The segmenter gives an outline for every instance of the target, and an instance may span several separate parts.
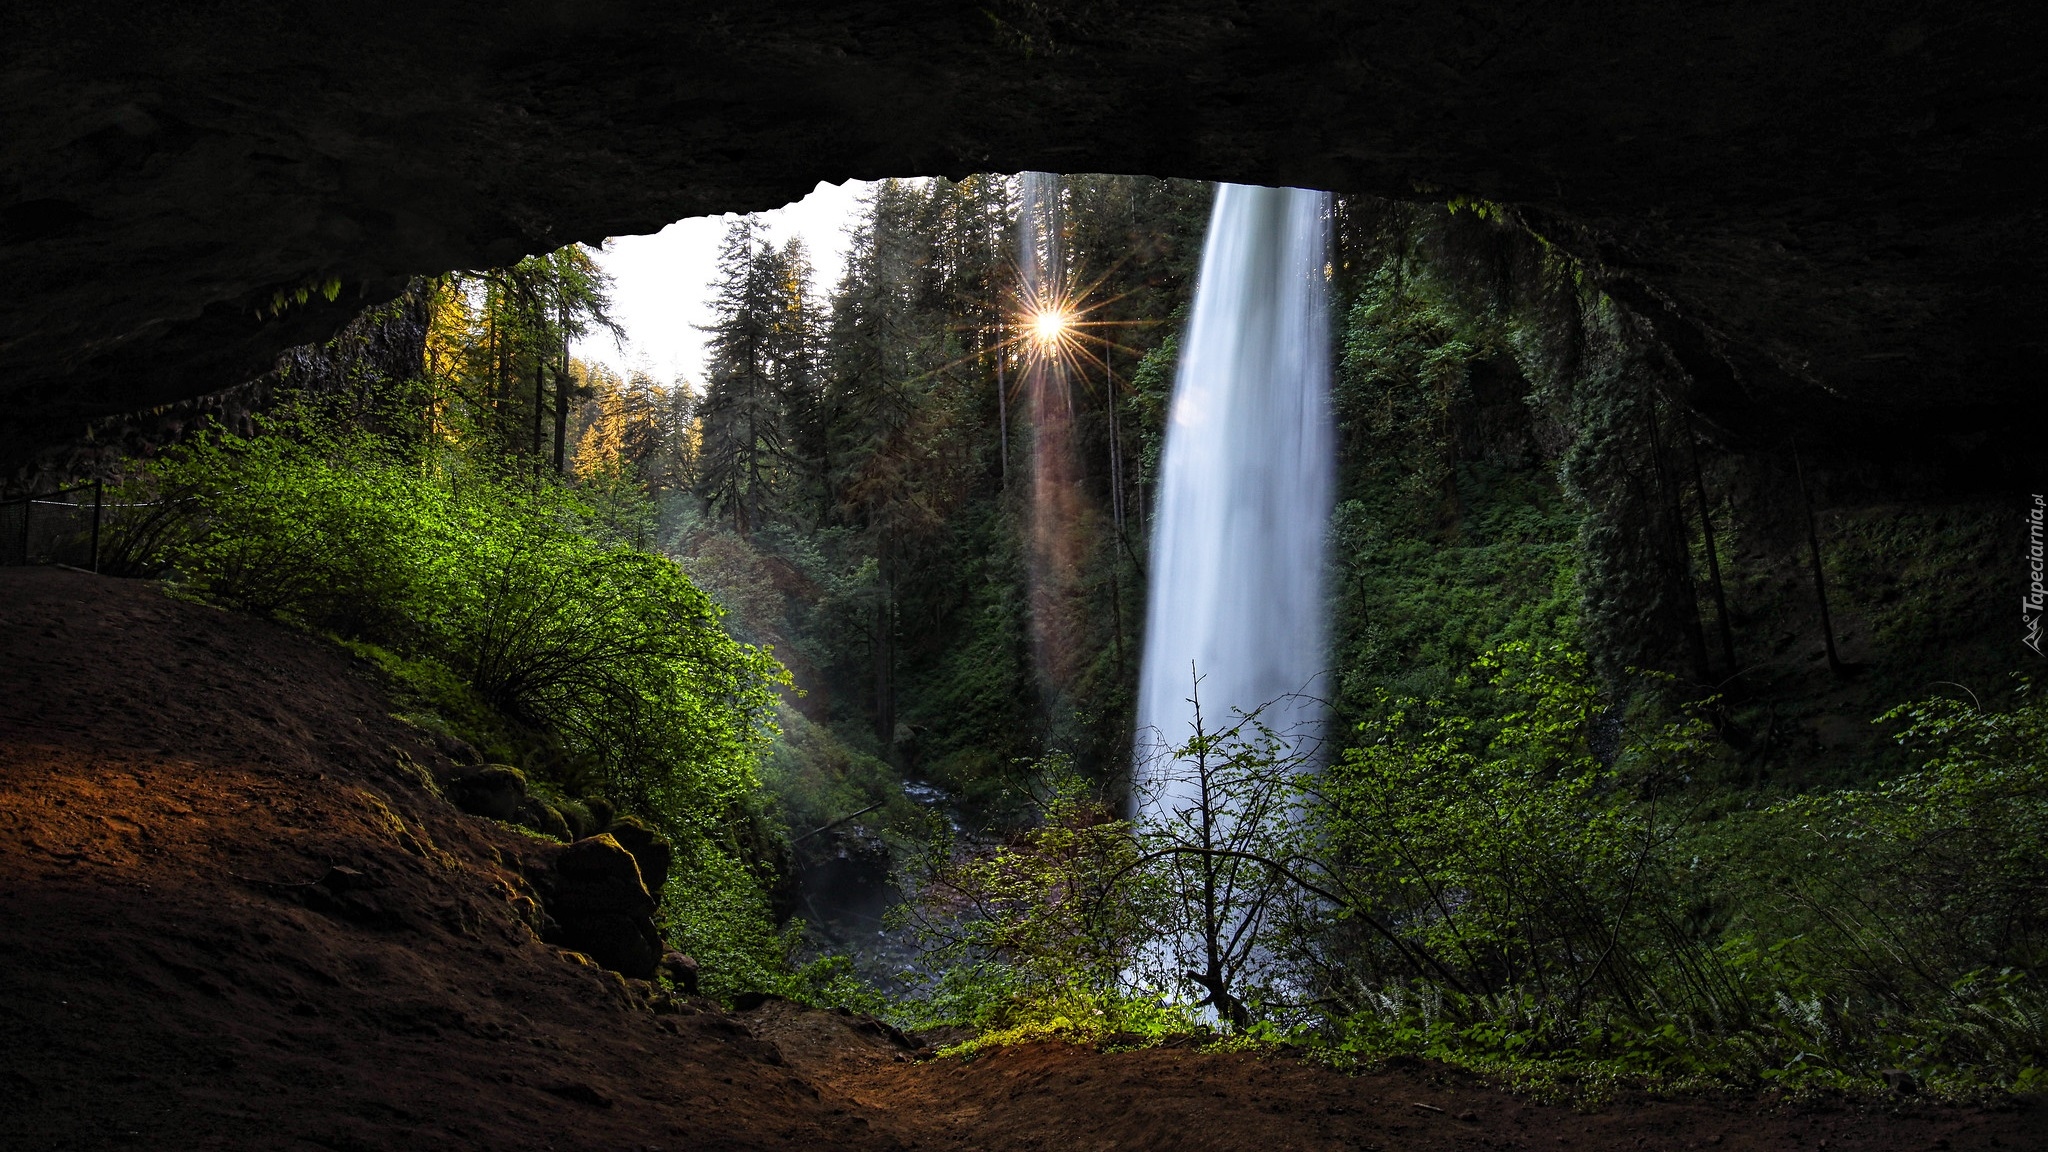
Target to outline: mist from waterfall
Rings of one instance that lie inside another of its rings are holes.
[[[1330,411],[1329,196],[1322,192],[1219,184],[1171,402],[1150,552],[1150,586],[1137,718],[1135,795],[1141,815],[1161,816],[1187,799],[1188,785],[1161,754],[1191,737],[1197,674],[1205,727],[1211,734],[1264,704],[1264,726],[1300,741],[1318,736],[1323,708],[1310,697],[1326,664],[1325,535],[1334,493],[1334,436]]]

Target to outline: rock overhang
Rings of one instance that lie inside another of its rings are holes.
[[[463,0],[303,8],[234,0],[182,12],[125,0],[22,0],[0,21],[0,424],[0,453],[12,458],[75,435],[86,419],[215,391],[261,371],[280,348],[320,337],[412,275],[499,264],[570,241],[655,230],[683,215],[778,206],[828,179],[1044,168],[1286,183],[1404,198],[1482,197],[1511,207],[1546,239],[1588,260],[1623,303],[1655,322],[1729,427],[1788,428],[1855,453],[1929,436],[1997,441],[2001,476],[2039,457],[2021,435],[2043,367],[2043,208],[2033,174],[2048,125],[2041,11],[2013,0],[1976,5],[1965,18],[1932,3],[1881,3],[1847,18],[1835,5],[1386,4],[1001,0],[991,3],[527,4],[504,8]]]

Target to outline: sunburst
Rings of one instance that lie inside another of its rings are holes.
[[[1016,287],[1006,309],[1005,336],[991,350],[1000,355],[1020,355],[1024,370],[1018,383],[1033,370],[1057,370],[1067,381],[1078,380],[1092,394],[1096,375],[1113,384],[1108,357],[1113,351],[1139,357],[1143,352],[1111,338],[1114,330],[1147,327],[1158,321],[1106,319],[1107,311],[1127,294],[1099,297],[1095,294],[1118,268],[1114,266],[1086,284],[1038,284],[1020,267],[1015,278]]]

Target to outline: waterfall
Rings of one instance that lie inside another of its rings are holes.
[[[1138,808],[1155,816],[1186,795],[1186,785],[1161,753],[1190,739],[1196,674],[1205,728],[1212,733],[1264,704],[1264,724],[1282,735],[1305,737],[1318,727],[1323,710],[1307,697],[1325,666],[1325,533],[1334,491],[1334,439],[1329,408],[1329,201],[1325,192],[1226,185],[1218,186],[1170,409],[1150,554],[1150,587],[1137,721]]]

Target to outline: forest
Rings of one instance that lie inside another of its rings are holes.
[[[1165,737],[1204,799],[1177,819],[1146,820],[1132,804],[1131,765],[1153,525],[1171,401],[1214,190],[1143,176],[978,177],[874,184],[838,284],[818,285],[806,251],[739,217],[721,248],[703,381],[623,376],[570,355],[576,339],[615,328],[604,274],[586,247],[414,282],[322,346],[297,349],[232,404],[191,410],[173,435],[120,434],[99,570],[164,579],[182,594],[327,636],[379,671],[415,723],[520,780],[516,824],[561,840],[621,829],[671,845],[658,925],[720,998],[758,992],[869,1011],[907,1027],[956,1026],[969,1047],[1047,1035],[1134,1046],[1193,1032],[1219,1044],[1300,1044],[1341,1065],[1409,1052],[1539,1082],[1862,1089],[1906,1082],[1943,1095],[2048,1087],[2048,719],[2014,650],[1981,639],[2003,506],[1973,499],[1907,515],[1828,496],[1849,486],[1801,448],[1739,450],[1687,406],[1691,381],[1655,332],[1529,222],[1487,202],[1330,201],[1336,501],[1328,528],[1327,736],[1308,754],[1242,710]],[[803,876],[831,853],[869,858],[903,897],[887,914],[916,955],[893,975],[804,922]],[[1051,259],[1024,274],[1021,216]],[[1032,330],[1049,298],[1069,317],[1059,334]]]

